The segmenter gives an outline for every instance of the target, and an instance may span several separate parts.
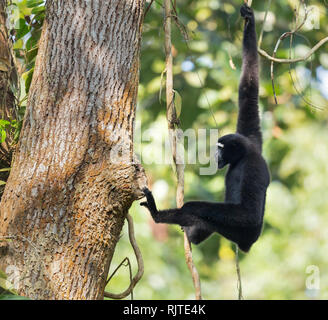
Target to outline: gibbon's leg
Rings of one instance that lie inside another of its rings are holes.
[[[188,237],[189,241],[195,244],[199,244],[200,243],[209,237],[215,230],[213,230],[203,229],[197,226],[193,226],[189,227],[184,227],[182,228],[186,233]]]

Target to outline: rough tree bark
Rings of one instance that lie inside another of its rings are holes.
[[[0,119],[9,120],[16,120],[15,98],[13,89],[17,87],[17,74],[13,56],[6,26],[6,0],[0,0]],[[14,148],[12,143],[14,133],[12,129],[8,128],[6,140],[0,145],[0,169],[10,167]],[[8,177],[8,172],[0,172],[0,180],[6,181]],[[2,194],[3,190],[0,186],[0,194]]]
[[[28,106],[17,152],[0,207],[0,237],[9,237],[14,240],[4,243],[0,256],[0,269],[14,271],[19,294],[35,299],[102,299],[108,270],[128,210],[134,200],[141,197],[141,189],[146,183],[144,172],[139,164],[134,164],[133,143],[133,130],[139,73],[139,57],[144,0],[49,0],[33,79],[29,95]]]

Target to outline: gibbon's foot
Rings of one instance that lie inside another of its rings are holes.
[[[241,6],[240,13],[241,15],[244,19],[253,21],[254,19],[254,14],[252,9],[245,3],[242,7]]]

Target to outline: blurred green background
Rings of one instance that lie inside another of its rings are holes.
[[[326,165],[328,157],[328,56],[326,44],[307,61],[291,65],[275,64],[274,69],[276,91],[279,104],[275,105],[270,75],[270,61],[260,57],[261,72],[260,104],[264,142],[264,155],[271,169],[272,182],[268,190],[264,229],[261,237],[248,254],[240,254],[240,261],[244,299],[328,299],[328,232],[328,170]],[[221,135],[234,132],[237,118],[237,96],[241,65],[241,55],[242,21],[239,17],[239,9],[244,0],[178,0],[177,7],[180,25],[173,28],[175,89],[182,98],[181,129],[215,129],[216,125],[211,113],[212,108]],[[161,153],[168,134],[164,99],[160,98],[161,76],[165,66],[162,0],[155,0],[145,19],[142,50],[138,110],[137,114],[135,151],[140,154],[159,208],[175,207],[175,176],[171,165],[152,161]],[[146,210],[136,202],[130,210],[135,222],[136,237],[143,255],[145,267],[144,276],[134,291],[134,299],[194,299],[194,290],[190,274],[185,262],[183,244],[183,234],[178,226],[155,225]],[[236,299],[238,295],[234,245],[216,234],[198,246],[193,246],[194,260],[200,274],[204,299]],[[44,3],[38,0],[13,0],[14,8],[19,8],[19,16],[12,17],[15,26],[14,48],[18,59],[23,65],[22,100],[21,108],[24,112],[25,95],[28,91],[33,71],[44,14]],[[264,26],[263,48],[271,55],[280,35],[299,24],[304,10],[299,0],[276,0],[272,2],[265,25],[263,21],[269,1],[252,0],[257,22],[258,36]],[[302,56],[328,33],[327,15],[328,0],[305,1],[311,11],[307,22],[294,38],[291,52],[294,57]],[[186,169],[186,201],[199,199],[213,201],[222,201],[224,196],[224,170],[214,175],[200,175],[198,170],[202,167],[197,158],[196,164],[187,164]],[[133,262],[133,271],[136,272],[136,265],[125,226],[111,266],[112,272],[126,256]],[[107,290],[116,293],[125,290],[129,284],[129,268],[122,267],[108,285]],[[280,46],[276,56],[288,59],[290,52],[290,42],[287,38]],[[295,22],[295,14],[298,10],[301,16]],[[190,37],[188,42],[183,35],[186,31]],[[317,282],[310,281],[315,274]],[[32,24],[26,16],[32,17]]]
[[[328,299],[328,293],[328,214],[328,171],[327,167],[328,151],[328,63],[327,44],[307,61],[293,65],[275,64],[275,84],[279,106],[274,101],[270,75],[270,62],[261,57],[261,78],[260,103],[264,141],[264,155],[270,167],[272,180],[268,193],[263,234],[248,254],[240,254],[240,261],[244,299]],[[207,100],[212,107],[221,134],[235,132],[237,112],[237,94],[241,65],[242,21],[239,17],[239,7],[243,1],[200,0],[196,1],[181,0],[177,2],[180,22],[187,28],[190,39],[187,44],[177,25],[173,26],[175,88],[182,97],[181,126],[183,130],[189,129],[216,128]],[[168,138],[164,101],[160,102],[161,74],[164,69],[165,58],[164,54],[163,17],[160,1],[156,1],[147,15],[145,20],[141,58],[142,65],[137,118],[137,129],[141,129],[141,135],[150,128],[156,129],[156,136],[150,142],[142,141],[136,145],[136,151],[142,154],[142,159],[159,208],[175,207],[175,176],[171,165],[151,162],[163,149],[163,144]],[[183,234],[178,226],[154,225],[147,211],[136,202],[129,212],[135,219],[136,236],[145,261],[145,274],[133,293],[136,299],[194,299],[193,284],[184,259]],[[214,235],[198,246],[193,246],[194,260],[201,277],[203,297],[207,299],[236,299],[238,295],[234,245],[218,235]],[[295,11],[300,7],[300,1],[277,0],[272,3],[264,29],[262,48],[271,54],[280,35],[292,29],[295,24]],[[313,6],[307,23],[293,40],[292,51],[293,56],[302,56],[328,33],[327,15],[328,5],[323,1],[307,1],[308,7]],[[196,164],[186,166],[186,201],[200,199],[212,201],[222,201],[224,196],[224,171],[220,171],[215,175],[199,176],[200,163]],[[112,263],[112,271],[127,255],[133,261],[133,252],[130,246],[125,226]],[[120,292],[129,285],[128,268],[122,268],[106,288],[112,292]],[[268,2],[253,0],[253,6],[256,15],[258,36],[261,31]],[[306,288],[313,274],[311,265],[319,272],[320,289]],[[290,40],[286,39],[279,48],[277,57],[289,58]],[[230,59],[237,69],[232,68]]]

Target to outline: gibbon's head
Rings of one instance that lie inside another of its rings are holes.
[[[243,158],[246,153],[247,147],[247,143],[246,138],[239,134],[230,134],[222,137],[218,139],[217,146],[217,153],[216,155],[218,164],[218,168],[221,169],[228,164],[233,165],[239,162]]]

